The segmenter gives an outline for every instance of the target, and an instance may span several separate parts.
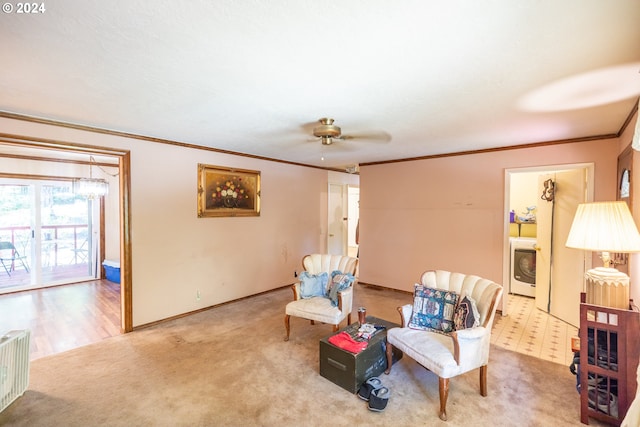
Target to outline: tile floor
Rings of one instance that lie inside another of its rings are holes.
[[[492,343],[503,348],[557,363],[569,366],[574,358],[571,349],[571,337],[577,336],[578,332],[577,328],[558,319],[535,307],[535,299],[517,295],[509,295],[506,312],[506,316],[496,313],[491,339]]]

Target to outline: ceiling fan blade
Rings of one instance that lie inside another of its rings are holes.
[[[319,123],[316,119],[316,121],[304,123],[298,126],[303,133],[313,135],[313,129],[319,125]]]
[[[387,143],[391,141],[391,136],[388,132],[380,131],[379,132],[357,133],[348,133],[350,134],[340,136],[339,139],[348,140],[354,139],[361,140],[365,140],[369,141]]]

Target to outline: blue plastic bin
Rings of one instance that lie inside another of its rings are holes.
[[[105,272],[106,279],[112,282],[119,284],[121,279],[120,266],[119,261],[103,260],[103,265]]]

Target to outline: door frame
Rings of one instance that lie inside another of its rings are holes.
[[[26,137],[0,133],[0,155],[4,146],[14,149],[18,147],[24,147],[29,149],[44,150],[48,153],[60,152],[60,158],[50,156],[34,159],[47,162],[75,162],[64,158],[64,153],[79,153],[85,155],[105,155],[117,159],[119,192],[120,196],[118,209],[119,215],[119,228],[121,280],[120,296],[121,296],[120,312],[121,332],[125,333],[133,331],[132,298],[132,275],[131,214],[130,199],[131,187],[130,178],[131,174],[130,169],[130,150],[74,143],[33,137]],[[12,153],[9,157],[22,157]],[[23,156],[32,160],[32,156]],[[103,247],[100,252],[104,253]],[[105,208],[101,204],[101,209]]]
[[[503,275],[502,282],[507,288],[510,280],[510,253],[509,224],[510,220],[509,216],[511,189],[511,178],[513,174],[524,173],[537,173],[541,174],[548,173],[552,173],[566,170],[581,169],[587,169],[587,202],[591,202],[594,198],[595,168],[595,163],[591,162],[580,163],[537,166],[514,168],[505,168],[504,183],[504,191],[503,222],[504,226],[503,231]],[[509,296],[509,292],[503,292],[502,301],[502,314],[506,316],[506,309]],[[585,272],[591,265],[591,257],[585,257]]]

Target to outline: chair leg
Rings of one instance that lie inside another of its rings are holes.
[[[351,323],[351,313],[348,313],[347,318],[347,325],[350,325]]]
[[[386,344],[386,355],[387,367],[385,371],[384,370],[385,374],[389,374],[393,363],[392,358],[393,346],[388,341]]]
[[[6,272],[9,277],[11,277],[10,270],[6,268],[8,267],[6,266],[4,261],[1,261],[2,265]]]
[[[288,341],[289,340],[290,330],[290,315],[285,315],[284,324],[285,322],[286,336],[284,340],[284,341]]]
[[[480,383],[480,394],[484,397],[488,396],[487,395],[487,365],[484,365],[480,367],[480,379],[479,377]]]
[[[440,407],[440,411],[439,416],[441,420],[445,421],[447,420],[446,409],[446,405],[448,397],[449,387],[449,378],[443,378],[439,377],[439,387]]]

